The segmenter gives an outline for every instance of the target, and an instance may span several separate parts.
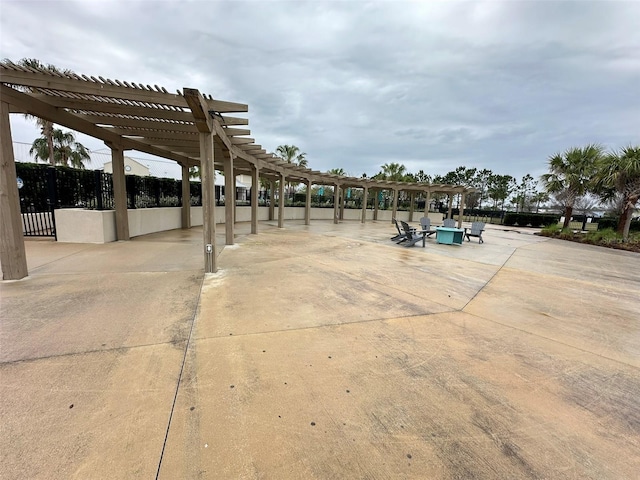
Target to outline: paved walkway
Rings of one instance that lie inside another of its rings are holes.
[[[237,244],[219,253],[219,273],[205,277],[202,269],[201,230],[167,232],[104,245],[59,244],[48,241],[26,241],[30,278],[16,282],[0,282],[0,477],[4,479],[145,479],[460,478],[637,478],[640,465],[640,255],[543,238],[490,226],[483,245],[445,246],[428,239],[426,247],[404,248],[389,241],[393,227],[386,223],[315,223],[310,227],[289,223],[284,230],[262,222],[260,235],[246,235],[249,225],[238,225]]]

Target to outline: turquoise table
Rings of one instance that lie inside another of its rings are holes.
[[[462,229],[443,227],[436,227],[436,235],[437,243],[444,244],[462,244],[464,234],[464,230]]]

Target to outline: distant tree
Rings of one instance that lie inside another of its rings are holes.
[[[477,171],[473,180],[473,186],[479,190],[477,194],[478,200],[478,208],[482,209],[482,204],[483,200],[487,199],[487,192],[489,181],[493,174],[492,170],[485,169]]]
[[[587,193],[596,170],[597,163],[601,161],[603,156],[603,148],[599,145],[591,144],[581,148],[577,147],[571,148],[562,153],[557,153],[549,158],[549,173],[542,175],[541,179],[547,192],[551,194],[565,193],[564,218],[563,228],[568,227],[575,202],[577,198]]]
[[[308,162],[306,158],[306,153],[300,151],[298,147],[294,145],[281,145],[276,148],[276,154],[282,159],[288,163],[295,164],[302,167],[308,167]]]
[[[281,145],[276,148],[276,153],[280,158],[288,163],[298,165],[298,166],[308,168],[308,161],[306,158],[306,153],[300,151],[298,147],[294,145]],[[287,182],[287,189],[291,194],[297,186],[292,188],[292,184],[289,182]]]
[[[30,154],[35,156],[36,160],[40,159],[48,162],[53,156],[54,164],[67,165],[76,168],[84,168],[84,162],[90,160],[90,155],[87,149],[80,143],[75,140],[75,135],[71,132],[65,132],[60,129],[53,128],[52,134],[53,150],[50,150],[49,141],[44,135],[34,141],[29,151]]]
[[[640,198],[640,146],[630,146],[622,148],[619,152],[612,152],[600,158],[597,164],[597,171],[593,179],[594,188],[604,200],[611,200],[619,196],[621,204],[620,217],[617,229],[624,239],[628,239],[630,224],[633,212]]]
[[[189,168],[189,175],[190,179],[201,179],[201,171],[200,166],[194,166]]]
[[[494,208],[497,209],[499,204],[501,205],[501,209],[504,210],[504,204],[506,200],[511,194],[515,180],[511,175],[492,175],[489,180],[487,190],[489,197],[494,201]]]
[[[347,175],[344,169],[342,168],[334,168],[327,171],[329,172],[327,173],[341,176],[345,176]]]
[[[380,174],[383,174],[378,178],[381,179],[400,182],[404,181],[407,171],[405,166],[394,162],[382,165]]]
[[[532,209],[530,204],[532,197],[536,190],[537,182],[530,174],[525,174],[527,175],[523,176],[521,182],[515,188],[516,195],[517,199],[516,206],[516,211],[520,211],[522,212],[526,209],[530,211]]]
[[[540,204],[549,201],[550,197],[548,193],[544,192],[537,192],[532,195],[531,199],[534,203],[535,201],[536,208],[535,212],[538,213],[539,211]]]
[[[417,182],[424,183],[431,183],[431,176],[427,174],[421,169],[415,175],[415,179]]]
[[[27,114],[24,116],[29,119],[35,120],[36,124],[41,128],[41,132],[48,146],[49,157],[43,160],[48,161],[51,165],[55,165],[56,161],[54,157],[54,153],[55,151],[53,141],[54,143],[53,137],[54,123],[38,117]],[[25,67],[44,71],[50,73],[67,74],[74,73],[69,70],[61,70],[53,65],[49,64],[44,64],[37,59],[33,58],[23,58],[16,63],[19,65]]]

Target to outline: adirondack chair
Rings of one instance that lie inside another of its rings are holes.
[[[456,228],[456,222],[454,219],[450,218],[443,220],[443,227],[450,228]]]
[[[417,232],[405,222],[401,221],[401,224],[405,233],[407,243],[403,246],[408,247],[414,246],[418,242],[422,239],[423,247],[425,247],[426,232]]]
[[[422,232],[425,232],[426,237],[429,237],[435,233],[436,233],[436,229],[431,229],[431,222],[430,218],[426,217],[422,217],[420,220],[421,228]]]
[[[396,227],[398,234],[391,237],[391,240],[397,242],[395,243],[400,243],[406,240],[406,235],[401,228],[398,222],[394,217],[393,219],[392,219]]]
[[[484,242],[482,237],[482,233],[485,227],[485,222],[472,222],[471,228],[465,228],[465,235],[468,241],[470,241],[470,237],[478,237],[480,244]]]

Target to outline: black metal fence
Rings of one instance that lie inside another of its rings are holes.
[[[56,171],[53,167],[39,172],[27,171],[25,175],[18,175],[18,184],[20,201],[21,217],[24,236],[41,237],[56,237],[55,218],[54,206],[55,202]]]
[[[21,186],[19,193],[23,211],[44,212],[51,208],[71,208],[75,207],[99,210],[115,209],[112,174],[97,170],[80,170],[61,166],[51,167],[47,165],[28,163],[16,163],[16,170]],[[128,208],[176,207],[182,205],[182,188],[180,180],[150,177],[140,177],[131,175],[126,177],[126,183]],[[200,206],[202,194],[200,182],[190,182],[190,205]],[[47,184],[47,177],[54,177],[53,184]]]

